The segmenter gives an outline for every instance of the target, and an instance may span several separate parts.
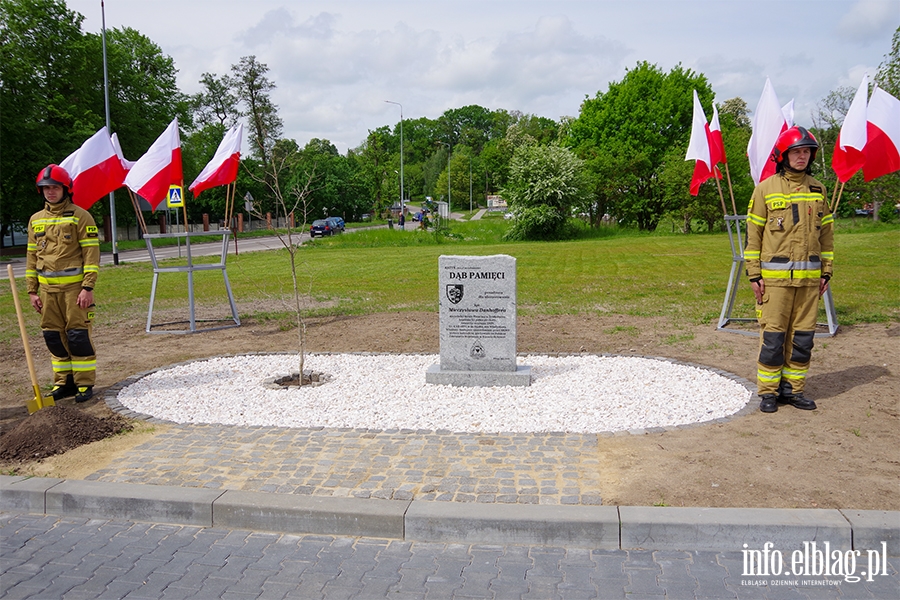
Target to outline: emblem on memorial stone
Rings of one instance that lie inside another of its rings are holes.
[[[486,352],[484,347],[480,341],[475,341],[471,349],[470,353],[473,358],[480,359],[485,358]]]
[[[446,287],[446,294],[449,301],[454,304],[458,304],[463,298],[464,290],[463,291],[464,286],[461,284],[448,284]]]

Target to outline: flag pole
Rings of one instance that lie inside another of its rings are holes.
[[[102,34],[102,53],[103,63],[105,116],[108,135],[111,134],[108,73],[106,39],[105,14],[105,8],[104,1],[101,0]],[[109,201],[112,244],[113,264],[119,266],[119,257],[117,241],[117,231],[115,199],[114,191],[109,192]]]
[[[836,211],[842,196],[842,193],[844,188],[845,182],[841,182],[840,189],[837,193],[837,197],[835,201],[833,193],[833,198],[832,205],[830,209],[833,215]],[[837,190],[837,187],[834,189]]]
[[[727,209],[725,203],[721,185],[720,178],[715,176],[715,170],[717,170],[717,166],[713,166],[714,172],[713,177],[716,181],[721,207],[723,211],[723,215],[726,217],[728,216]]]
[[[725,162],[725,167],[726,175],[728,183],[728,187],[732,204],[733,209],[733,213],[736,217],[738,213],[736,209],[736,205],[733,190],[732,182],[731,180],[727,162]]]
[[[140,208],[139,202],[133,192],[130,188],[125,188],[129,190],[128,191],[133,207],[135,211],[136,217],[137,222],[145,236],[148,233],[145,221],[144,220],[142,212]]]

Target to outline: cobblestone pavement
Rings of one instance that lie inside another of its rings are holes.
[[[900,597],[896,560],[889,567],[890,575],[874,577],[873,581],[845,582],[839,577],[744,577],[741,552],[608,551],[554,547],[444,544],[308,535],[288,535],[208,528],[0,513],[0,598],[11,599],[206,599],[359,598],[435,599],[514,598],[542,600],[578,598],[681,599],[706,598],[871,598],[884,599]]]
[[[87,480],[312,495],[408,500],[569,505],[600,505],[601,499],[598,435],[562,433],[532,434],[480,434],[407,430],[305,429],[174,424],[151,441],[132,449],[127,457],[88,476]]]

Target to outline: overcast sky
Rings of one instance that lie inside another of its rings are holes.
[[[105,0],[106,28],[132,27],[152,40],[174,59],[181,91],[195,94],[204,71],[223,76],[242,57],[253,54],[270,68],[268,78],[278,86],[272,95],[284,121],[284,134],[303,146],[311,138],[329,139],[342,152],[361,144],[370,129],[399,122],[400,109],[384,100],[402,103],[404,119],[437,118],[445,109],[477,104],[490,109],[516,110],[554,119],[578,115],[580,103],[623,77],[638,61],[648,61],[668,72],[676,63],[707,75],[719,102],[740,95],[753,111],[768,76],[782,104],[794,98],[797,124],[810,126],[814,105],[838,86],[858,87],[865,71],[872,77],[890,48],[892,34],[900,24],[900,3],[896,0],[625,0],[303,0]],[[66,0],[69,8],[84,15],[83,30],[101,31],[101,0]]]

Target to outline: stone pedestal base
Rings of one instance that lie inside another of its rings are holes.
[[[426,383],[467,387],[519,386],[529,386],[531,382],[531,367],[526,365],[517,366],[516,371],[442,371],[439,364],[433,364],[426,372]]]

